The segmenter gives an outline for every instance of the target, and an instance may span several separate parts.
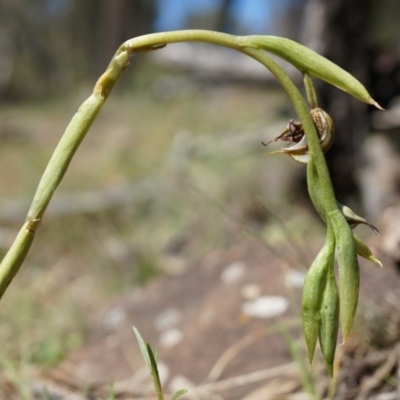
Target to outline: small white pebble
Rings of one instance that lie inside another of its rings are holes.
[[[170,384],[168,385],[168,389],[173,393],[177,392],[178,390],[185,389],[190,389],[195,387],[195,384],[190,380],[186,377],[182,375],[176,375],[175,377],[171,378]]]
[[[258,298],[261,294],[261,289],[259,285],[255,284],[248,284],[241,287],[240,292],[242,297],[247,300],[252,300]]]
[[[306,272],[292,269],[291,269],[286,272],[285,277],[285,283],[287,287],[299,288],[303,287],[306,274]]]
[[[126,317],[126,311],[124,307],[122,306],[117,306],[107,312],[103,319],[103,324],[104,328],[108,331],[114,331],[117,327],[123,323]]]
[[[159,341],[162,346],[168,348],[174,347],[175,346],[182,341],[183,338],[183,334],[181,330],[177,329],[171,329],[161,333]]]
[[[246,269],[246,264],[241,261],[237,261],[230,264],[226,267],[225,267],[220,276],[222,283],[227,284],[231,284],[239,280],[244,274]]]
[[[246,302],[242,304],[242,312],[247,315],[252,317],[261,318],[269,318],[281,315],[288,309],[288,301],[284,297],[276,296],[262,296],[254,300]]]
[[[375,397],[372,398],[375,400],[398,400],[398,393],[397,391],[395,392],[383,393],[378,395]]]
[[[154,320],[154,324],[156,328],[160,331],[171,328],[179,323],[181,319],[181,313],[178,309],[174,308],[167,308],[157,315]]]

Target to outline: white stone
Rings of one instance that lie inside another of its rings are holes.
[[[167,308],[157,315],[154,320],[154,324],[156,328],[160,331],[164,330],[169,329],[175,326],[180,322],[181,318],[181,313],[178,309],[174,308]]]
[[[305,271],[301,271],[292,269],[289,269],[286,273],[284,279],[285,279],[285,283],[287,287],[300,288],[302,288],[304,284],[306,273]]]
[[[240,261],[236,261],[228,265],[222,272],[220,277],[223,284],[231,284],[239,280],[244,274],[246,269],[246,265],[244,262]]]
[[[107,312],[103,319],[103,324],[104,328],[108,331],[113,331],[125,321],[126,317],[126,311],[124,307],[122,306],[117,306]]]
[[[175,346],[182,341],[183,337],[183,334],[181,330],[177,329],[171,329],[161,333],[159,341],[160,341],[160,343],[163,347],[170,348]]]
[[[176,375],[175,377],[171,378],[170,384],[168,386],[169,392],[174,393],[182,389],[187,389],[187,390],[195,387],[195,384],[190,380],[186,377],[182,375]]]
[[[244,302],[242,305],[242,312],[247,315],[252,317],[261,318],[271,318],[283,314],[288,308],[288,302],[286,298],[278,296],[262,296],[252,301]]]

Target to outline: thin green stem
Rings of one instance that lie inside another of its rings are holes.
[[[182,30],[178,31],[164,32],[158,33],[154,33],[130,39],[121,45],[116,54],[126,50],[133,51],[147,51],[156,49],[163,45],[180,42],[188,42],[192,41],[209,43],[239,50],[246,45],[245,41],[245,37],[231,35],[226,33],[203,30]]]
[[[25,258],[32,244],[36,230],[40,224],[43,215],[54,193],[66,172],[71,161],[76,151],[118,79],[129,64],[130,52],[125,50],[113,58],[112,62],[104,74],[100,77],[95,86],[92,94],[81,106],[72,119],[53,154],[40,181],[25,222],[9,250],[0,264],[0,299],[10,283],[17,273]]]
[[[34,230],[29,229],[29,222],[26,222],[22,227],[8,252],[6,254],[0,266],[0,294],[2,295],[6,290],[8,286],[17,273],[25,258],[33,242],[34,238]]]
[[[169,32],[157,33],[142,36],[137,38],[131,39],[124,43],[117,52],[118,53],[127,49],[130,51],[151,50],[165,44],[184,41],[198,41],[211,43],[235,49],[255,59],[268,68],[281,84],[289,96],[299,117],[302,122],[307,138],[310,156],[314,159],[315,165],[318,173],[324,206],[326,213],[337,209],[336,202],[329,174],[324,155],[319,142],[319,138],[314,124],[309,114],[309,110],[301,94],[296,86],[290,78],[281,67],[261,50],[255,46],[255,39],[261,38],[256,36],[242,37],[238,37],[218,32],[214,32],[201,30],[185,30]],[[267,40],[273,44],[276,38],[272,37],[263,37],[265,44]]]
[[[115,56],[105,73],[99,79],[95,86],[92,94],[80,107],[65,131],[50,160],[41,179],[28,213],[27,220],[37,219],[41,219],[50,200],[66,172],[71,161],[75,153],[102,107],[115,84],[128,65],[130,54],[127,50]]]
[[[284,70],[273,60],[263,52],[257,49],[247,47],[240,50],[244,53],[255,59],[267,67],[280,83],[288,95],[295,109],[297,114],[301,121],[307,138],[307,142],[310,156],[314,163],[318,176],[320,195],[323,207],[326,213],[336,210],[337,206],[328,168],[325,159],[320,143],[316,128],[309,112],[309,108],[299,90]]]

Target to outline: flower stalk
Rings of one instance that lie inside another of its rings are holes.
[[[273,74],[287,94],[301,123],[301,128],[304,132],[307,168],[308,191],[316,210],[327,225],[327,236],[326,243],[310,269],[303,293],[303,324],[311,362],[318,337],[330,372],[332,368],[338,327],[337,316],[339,311],[334,270],[334,254],[336,249],[339,266],[339,284],[340,314],[343,338],[346,338],[352,325],[357,304],[359,276],[357,253],[372,261],[379,262],[364,243],[354,236],[343,212],[348,210],[339,206],[336,200],[324,154],[330,146],[321,146],[321,130],[333,128],[325,112],[319,108],[318,99],[311,76],[322,79],[364,102],[380,108],[359,81],[338,66],[309,49],[288,39],[271,36],[235,36],[219,32],[200,30],[185,30],[150,34],[128,40],[120,46],[103,75],[99,78],[90,97],[82,104],[66,129],[50,160],[40,181],[25,222],[10,249],[0,264],[0,299],[25,259],[49,202],[65,174],[76,151],[118,80],[129,64],[129,60],[133,53],[158,50],[172,43],[194,41],[210,43],[237,50],[261,63]],[[270,52],[293,64],[303,75],[308,103],[288,74],[265,52]]]

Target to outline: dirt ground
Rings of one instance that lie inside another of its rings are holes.
[[[86,344],[73,352],[55,369],[41,371],[34,381],[38,389],[45,385],[51,393],[69,394],[87,389],[87,398],[106,398],[112,381],[116,397],[129,399],[150,398],[152,391],[140,352],[131,328],[135,325],[150,344],[159,348],[160,371],[167,393],[184,387],[190,391],[184,398],[203,399],[296,399],[325,398],[330,390],[335,399],[395,399],[399,397],[398,377],[400,353],[399,338],[400,314],[397,307],[400,297],[400,277],[394,265],[388,260],[384,260],[385,268],[381,269],[367,262],[361,261],[362,281],[358,319],[352,336],[337,352],[339,375],[331,383],[327,377],[320,355],[318,355],[311,370],[306,365],[299,315],[301,284],[304,270],[291,270],[290,256],[274,253],[259,242],[245,234],[237,232],[237,243],[229,248],[213,251],[204,259],[179,274],[154,280],[143,288],[102,305],[102,310],[92,322],[90,336]],[[245,308],[254,301],[264,298],[263,310],[271,308],[267,316]],[[310,242],[315,250],[321,245],[321,237]],[[179,262],[178,253],[165,262]],[[376,249],[380,240],[372,238],[372,247]],[[306,249],[298,249],[300,258]],[[314,398],[308,391],[314,392]]]

